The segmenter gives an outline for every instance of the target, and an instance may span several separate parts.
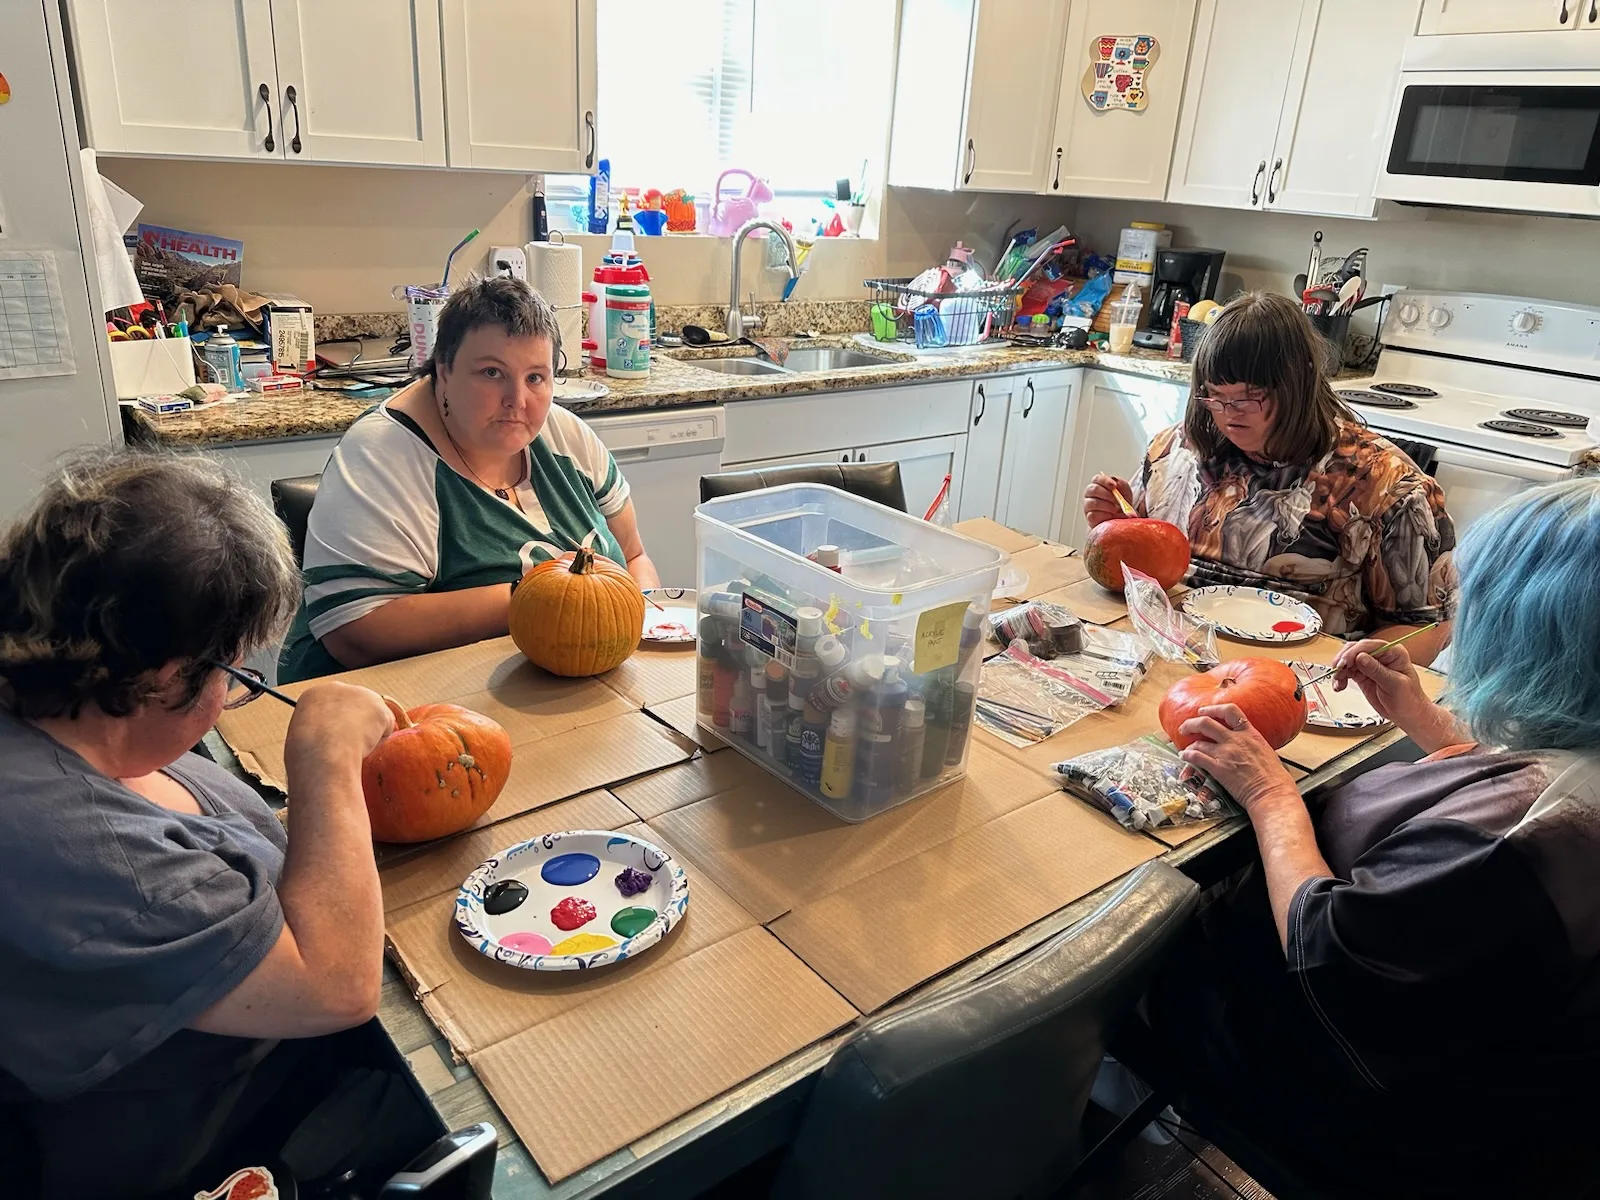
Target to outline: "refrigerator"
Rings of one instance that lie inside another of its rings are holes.
[[[2,0],[0,8],[0,144],[0,527],[13,520],[35,495],[42,476],[62,456],[83,446],[121,443],[121,423],[113,383],[79,151],[80,143],[57,0]]]

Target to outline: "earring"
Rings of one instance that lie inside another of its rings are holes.
[[[447,417],[449,414],[449,405],[447,397],[441,397],[442,409],[443,415]]]

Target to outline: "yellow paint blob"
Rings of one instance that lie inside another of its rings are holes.
[[[553,955],[567,955],[588,953],[612,947],[618,944],[617,939],[608,936],[586,933],[579,933],[567,938],[553,946],[549,953]]]

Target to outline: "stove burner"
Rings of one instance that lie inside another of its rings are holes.
[[[1550,438],[1563,436],[1558,430],[1544,425],[1518,420],[1492,420],[1480,423],[1480,427],[1489,430],[1523,436],[1542,438]]]
[[[1436,397],[1440,394],[1435,390],[1421,385],[1399,382],[1381,382],[1370,385],[1372,390],[1389,395],[1420,398],[1431,398]]]
[[[1505,411],[1503,416],[1519,421],[1524,421],[1565,428],[1581,429],[1587,427],[1589,419],[1581,415],[1554,410],[1524,408]]]
[[[1376,391],[1356,389],[1340,389],[1337,393],[1339,397],[1351,403],[1367,407],[1394,410],[1414,409],[1418,407],[1415,402],[1395,395],[1386,395]]]

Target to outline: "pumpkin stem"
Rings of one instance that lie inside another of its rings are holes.
[[[381,697],[394,718],[396,730],[409,728],[414,724],[403,706],[396,700],[387,696]]]
[[[587,538],[585,544],[579,547],[574,553],[572,562],[569,568],[569,573],[576,575],[582,575],[588,573],[592,565],[593,553],[588,547]]]

